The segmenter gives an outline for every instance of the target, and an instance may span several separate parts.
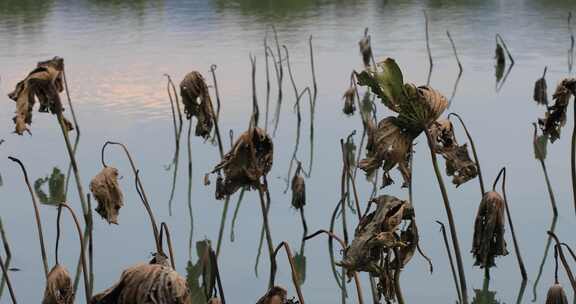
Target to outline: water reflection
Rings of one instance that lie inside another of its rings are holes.
[[[66,202],[66,197],[65,184],[66,176],[61,172],[59,168],[54,167],[50,175],[44,176],[46,177],[36,179],[34,183],[34,190],[38,198],[42,204],[53,205],[58,205],[62,203]],[[48,194],[44,191],[43,187],[46,183],[48,186]]]

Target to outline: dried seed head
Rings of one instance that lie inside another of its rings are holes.
[[[287,292],[284,288],[277,286],[275,286],[268,290],[268,292],[257,301],[256,304],[283,304],[290,303],[288,299],[287,298]]]
[[[349,87],[351,88],[347,89],[343,95],[344,103],[343,112],[347,115],[353,115],[356,109],[355,102],[354,104],[355,98],[355,92],[354,87]]]
[[[370,40],[370,36],[369,35],[365,35],[359,42],[359,46],[360,52],[362,56],[363,63],[366,69],[370,67],[370,63],[372,56],[372,52]]]
[[[74,301],[74,290],[72,285],[72,281],[70,275],[68,271],[64,266],[57,264],[51,270],[48,275],[47,280],[46,287],[44,292],[44,296],[42,304],[72,304]]]
[[[61,113],[63,109],[59,94],[63,89],[63,82],[62,75],[64,68],[64,63],[62,58],[58,57],[38,63],[36,68],[29,73],[26,78],[18,83],[15,88],[8,96],[16,102],[16,114],[13,120],[15,124],[15,133],[22,135],[25,131],[29,131],[28,126],[32,121],[32,112],[35,101],[38,100],[39,104],[39,112],[50,112],[53,114]],[[73,129],[72,123],[64,119],[64,122],[68,131]]]
[[[160,265],[140,264],[129,268],[123,272],[118,283],[101,293],[94,296],[91,301],[92,304],[105,304],[109,303],[124,304],[146,304],[159,303],[182,304],[187,304],[191,303],[191,299],[186,280],[170,267]]]
[[[508,255],[504,238],[504,220],[505,204],[501,195],[493,191],[489,191],[484,194],[479,206],[475,221],[472,249],[472,253],[475,258],[475,266],[479,266],[482,268],[495,266],[495,257]]]
[[[294,208],[299,209],[303,208],[306,203],[306,198],[305,181],[303,177],[299,173],[300,169],[300,165],[292,179],[291,185],[292,193],[292,199],[291,203]]]
[[[547,295],[545,304],[567,304],[569,303],[565,292],[560,284],[556,283],[549,289]]]
[[[108,223],[118,224],[118,216],[120,208],[123,206],[123,196],[118,181],[118,169],[111,167],[105,167],[93,178],[90,184],[90,189],[98,203],[96,210]]]
[[[202,75],[198,71],[194,71],[187,74],[180,84],[180,92],[185,109],[184,109],[187,119],[191,119],[194,115],[197,119],[197,123],[195,131],[196,136],[206,138],[209,136],[213,126],[213,110],[208,87]],[[200,99],[200,103],[198,103],[198,98]]]
[[[558,85],[553,96],[554,104],[548,108],[544,118],[538,119],[538,123],[542,129],[543,133],[549,136],[551,142],[553,142],[560,137],[561,128],[566,124],[566,112],[570,98],[576,90],[576,79],[571,78],[569,79],[563,79]]]
[[[236,192],[239,188],[244,187],[253,188],[260,187],[260,178],[266,175],[271,169],[273,162],[273,144],[272,139],[263,129],[257,128],[251,128],[240,136],[234,144],[231,150],[227,153],[219,164],[213,169],[212,173],[223,171],[225,176],[224,180],[218,180],[216,190],[216,198],[221,199]]]

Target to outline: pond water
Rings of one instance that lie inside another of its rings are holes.
[[[183,132],[171,216],[168,207],[175,165],[170,167],[175,149],[172,118],[164,74],[169,73],[177,84],[191,70],[199,70],[211,84],[210,65],[215,64],[221,98],[220,128],[229,148],[228,132],[233,129],[236,136],[246,129],[251,111],[250,53],[256,57],[258,101],[263,112],[266,96],[263,41],[267,31],[272,44],[271,24],[277,28],[279,43],[287,46],[298,90],[311,85],[308,37],[312,34],[318,87],[314,124],[312,175],[306,180],[308,203],[305,210],[310,231],[328,228],[332,212],[340,197],[341,152],[339,140],[357,129],[354,141],[359,145],[362,126],[359,116],[346,117],[342,112],[342,93],[346,90],[351,71],[363,68],[357,46],[365,27],[369,27],[376,58],[395,57],[409,82],[426,84],[428,70],[423,9],[429,14],[430,44],[434,65],[429,84],[450,97],[459,71],[446,32],[453,36],[464,69],[450,109],[463,117],[475,139],[487,186],[504,165],[507,169],[508,198],[529,279],[523,298],[517,300],[521,284],[509,230],[505,233],[510,255],[497,260],[498,267],[492,270],[489,288],[498,303],[544,302],[547,288],[553,283],[554,260],[550,249],[538,286],[532,291],[546,248],[547,234],[553,219],[542,170],[532,151],[532,124],[546,110],[532,101],[532,87],[546,65],[550,92],[559,80],[570,75],[568,64],[570,33],[566,17],[576,3],[570,0],[396,1],[347,1],[327,0],[269,1],[265,0],[123,1],[101,0],[60,1],[4,0],[0,2],[0,94],[4,101],[0,111],[1,159],[0,213],[13,254],[11,280],[21,303],[40,303],[43,294],[44,280],[31,201],[18,167],[6,158],[13,155],[23,160],[32,181],[49,175],[55,166],[66,174],[70,162],[54,116],[34,112],[31,137],[12,134],[14,103],[6,96],[37,62],[57,55],[65,58],[70,90],[81,131],[77,155],[83,187],[87,192],[90,179],[101,170],[100,149],[107,139],[125,143],[131,151],[157,218],[171,227],[178,273],[185,274],[188,260],[197,261],[195,250],[189,255],[191,224],[189,215],[186,128]],[[415,148],[413,188],[422,248],[434,262],[434,274],[429,273],[425,260],[416,255],[401,276],[406,303],[453,303],[456,298],[447,256],[436,220],[447,221],[425,139],[420,137]],[[120,169],[125,198],[118,225],[109,225],[95,214],[94,241],[95,293],[115,282],[125,267],[149,260],[155,248],[148,219],[136,192],[129,164],[117,147],[107,150],[106,160]],[[226,295],[230,303],[254,303],[266,290],[269,267],[267,253],[263,252],[257,277],[254,270],[262,220],[258,195],[254,190],[245,195],[237,217],[234,242],[230,240],[231,221],[238,194],[231,198],[219,262]],[[285,181],[296,138],[295,98],[289,79],[285,74],[279,126],[275,136],[274,165],[268,179],[273,204],[269,215],[274,242],[287,241],[294,251],[300,251],[301,226],[298,212],[291,207]],[[192,170],[191,205],[193,213],[192,242],[210,239],[215,247],[224,202],[214,199],[214,185],[203,186],[203,177],[219,160],[218,147],[193,136],[191,140]],[[569,244],[574,244],[574,208],[570,184],[570,131],[574,124],[570,114],[561,139],[548,148],[547,165],[559,208],[555,232]],[[483,270],[474,267],[470,252],[475,214],[480,201],[477,179],[458,187],[448,186],[466,271],[470,298],[483,286]],[[341,295],[331,271],[326,238],[316,238],[305,244],[306,278],[301,291],[309,303],[336,303]],[[495,90],[494,34],[501,33],[516,61],[500,91]],[[65,229],[59,259],[74,273],[79,249],[74,229]],[[42,206],[41,211],[50,265],[54,260],[56,207]],[[310,162],[310,110],[303,106],[302,136],[297,156],[307,167]],[[277,281],[295,296],[286,259],[281,257]],[[359,174],[357,179],[362,207],[370,197],[373,185]],[[378,192],[408,199],[408,192],[400,187],[400,173],[392,172],[397,184]],[[80,214],[80,204],[72,176],[67,197],[70,205]],[[277,82],[272,78],[270,113],[276,108]],[[361,277],[366,300],[371,296],[366,274]],[[349,303],[356,303],[353,282],[348,283]],[[379,103],[379,118],[392,113]],[[350,232],[357,223],[348,211]],[[568,288],[568,278],[561,272],[561,282]],[[77,303],[85,297],[80,286]],[[6,291],[0,302],[10,302]],[[458,137],[465,138],[458,125]],[[64,225],[73,224],[67,216]]]

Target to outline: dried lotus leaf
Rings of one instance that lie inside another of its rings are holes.
[[[551,144],[560,137],[561,128],[566,124],[566,114],[568,105],[570,98],[576,90],[576,79],[572,78],[562,80],[558,85],[553,96],[554,104],[548,108],[544,118],[538,119],[538,123],[542,129],[543,133],[549,137]]]
[[[190,119],[194,116],[197,120],[195,131],[195,135],[206,139],[209,136],[213,126],[214,113],[208,87],[202,75],[198,71],[194,71],[187,74],[180,84],[180,92],[184,109],[187,119]],[[201,102],[197,102],[199,98]]]
[[[504,237],[505,225],[504,220],[505,204],[501,195],[494,191],[490,191],[485,193],[482,199],[475,219],[472,252],[475,259],[475,266],[479,266],[482,268],[495,266],[495,258],[499,256],[506,256],[508,253]]]
[[[41,304],[72,304],[74,301],[74,289],[72,285],[72,281],[70,275],[68,271],[64,266],[57,264],[51,270],[48,274],[46,286],[43,299]]]
[[[118,169],[111,167],[105,167],[93,178],[90,184],[90,189],[95,198],[98,203],[96,210],[108,223],[118,224],[118,216],[120,208],[123,206],[123,195],[118,182]]]

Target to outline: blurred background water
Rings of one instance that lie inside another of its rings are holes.
[[[342,94],[347,88],[350,72],[362,68],[358,45],[365,27],[369,27],[376,58],[395,57],[408,81],[425,85],[428,71],[423,10],[429,14],[431,51],[435,62],[430,84],[450,97],[459,72],[445,31],[452,32],[464,70],[450,110],[462,115],[476,141],[487,185],[491,183],[501,166],[508,167],[508,199],[530,279],[523,298],[519,301],[520,278],[508,230],[506,236],[511,254],[498,260],[489,287],[498,303],[527,303],[537,296],[536,302],[544,302],[545,292],[553,281],[553,255],[550,250],[539,285],[532,291],[545,250],[546,232],[552,223],[552,213],[541,169],[532,152],[532,124],[546,110],[531,100],[533,84],[547,65],[549,90],[562,78],[569,76],[568,59],[570,32],[566,18],[576,3],[570,0],[473,0],[371,1],[305,0],[283,1],[259,0],[145,0],[131,1],[97,0],[61,1],[1,0],[0,5],[0,93],[4,101],[0,111],[0,137],[6,141],[0,146],[0,171],[3,181],[0,191],[0,213],[13,253],[11,266],[20,269],[11,273],[18,298],[23,303],[40,303],[44,282],[31,201],[18,167],[7,159],[10,154],[24,161],[32,181],[49,175],[56,166],[66,174],[69,162],[59,128],[53,115],[33,113],[32,136],[12,135],[14,103],[6,96],[37,62],[57,55],[65,58],[67,75],[81,131],[77,156],[84,189],[88,189],[89,179],[100,170],[100,148],[107,139],[127,143],[138,167],[156,216],[170,225],[175,246],[177,271],[185,275],[187,261],[196,262],[195,252],[189,257],[188,242],[191,230],[187,201],[187,157],[184,130],[171,217],[168,202],[172,185],[174,145],[172,119],[164,74],[169,73],[177,84],[187,72],[198,70],[210,81],[209,67],[215,63],[222,103],[220,127],[224,136],[232,129],[237,136],[246,128],[251,110],[250,53],[256,57],[258,98],[262,112],[265,98],[264,37],[272,38],[271,25],[277,27],[279,42],[289,48],[292,67],[299,90],[311,84],[308,38],[312,34],[318,84],[312,174],[307,180],[308,200],[306,211],[310,231],[328,227],[332,210],[338,201],[341,160],[339,140],[356,129],[355,143],[359,144],[362,127],[359,116],[347,117],[342,112]],[[426,262],[417,255],[402,273],[402,285],[407,303],[453,303],[456,297],[437,220],[447,221],[425,139],[418,138],[414,166],[414,199],[422,247],[434,262],[434,274],[428,273]],[[109,225],[95,215],[95,292],[101,291],[115,282],[125,267],[149,260],[154,249],[148,219],[134,189],[132,174],[125,158],[116,147],[107,151],[107,161],[120,169],[126,204],[120,213],[119,226]],[[231,199],[219,263],[229,303],[253,303],[266,292],[269,263],[264,251],[257,276],[254,270],[261,224],[261,212],[257,192],[247,192],[238,215],[234,242],[230,242],[230,223],[238,195]],[[285,240],[299,252],[301,229],[299,214],[290,205],[290,194],[283,192],[295,140],[296,115],[293,111],[294,97],[287,74],[283,84],[284,96],[279,127],[275,137],[274,166],[269,176],[272,205],[270,217],[274,242]],[[201,179],[219,160],[217,147],[193,136],[192,141],[193,174],[192,179],[193,242],[209,239],[216,244],[223,202],[214,200],[214,186],[204,186]],[[574,244],[574,215],[569,172],[569,131],[565,131],[561,139],[549,148],[547,162],[559,209],[556,231],[568,244]],[[456,221],[471,295],[482,286],[483,271],[472,266],[471,245],[474,218],[480,199],[476,179],[456,188],[448,186]],[[341,296],[331,272],[325,238],[306,243],[306,278],[302,291],[310,303],[335,303]],[[500,91],[495,90],[494,34],[502,34],[516,62]],[[74,229],[65,229],[60,260],[74,272],[79,251]],[[50,263],[54,258],[56,208],[41,206]],[[310,163],[309,107],[303,107],[303,126],[298,157],[306,165]],[[294,295],[287,263],[282,257],[277,281]],[[363,207],[373,186],[363,178],[357,178]],[[398,183],[379,192],[407,199],[408,193]],[[79,214],[80,205],[72,177],[67,198]],[[271,113],[276,106],[276,81],[272,78]],[[369,286],[366,275],[362,276],[365,298],[369,299]],[[348,283],[350,304],[356,301],[353,285]],[[391,112],[378,105],[380,119]],[[565,130],[571,130],[574,122],[570,114]],[[351,232],[357,222],[350,220],[348,228]],[[80,287],[77,302],[85,297]],[[9,303],[6,291],[0,302]],[[562,274],[561,280],[567,287],[568,279]]]

